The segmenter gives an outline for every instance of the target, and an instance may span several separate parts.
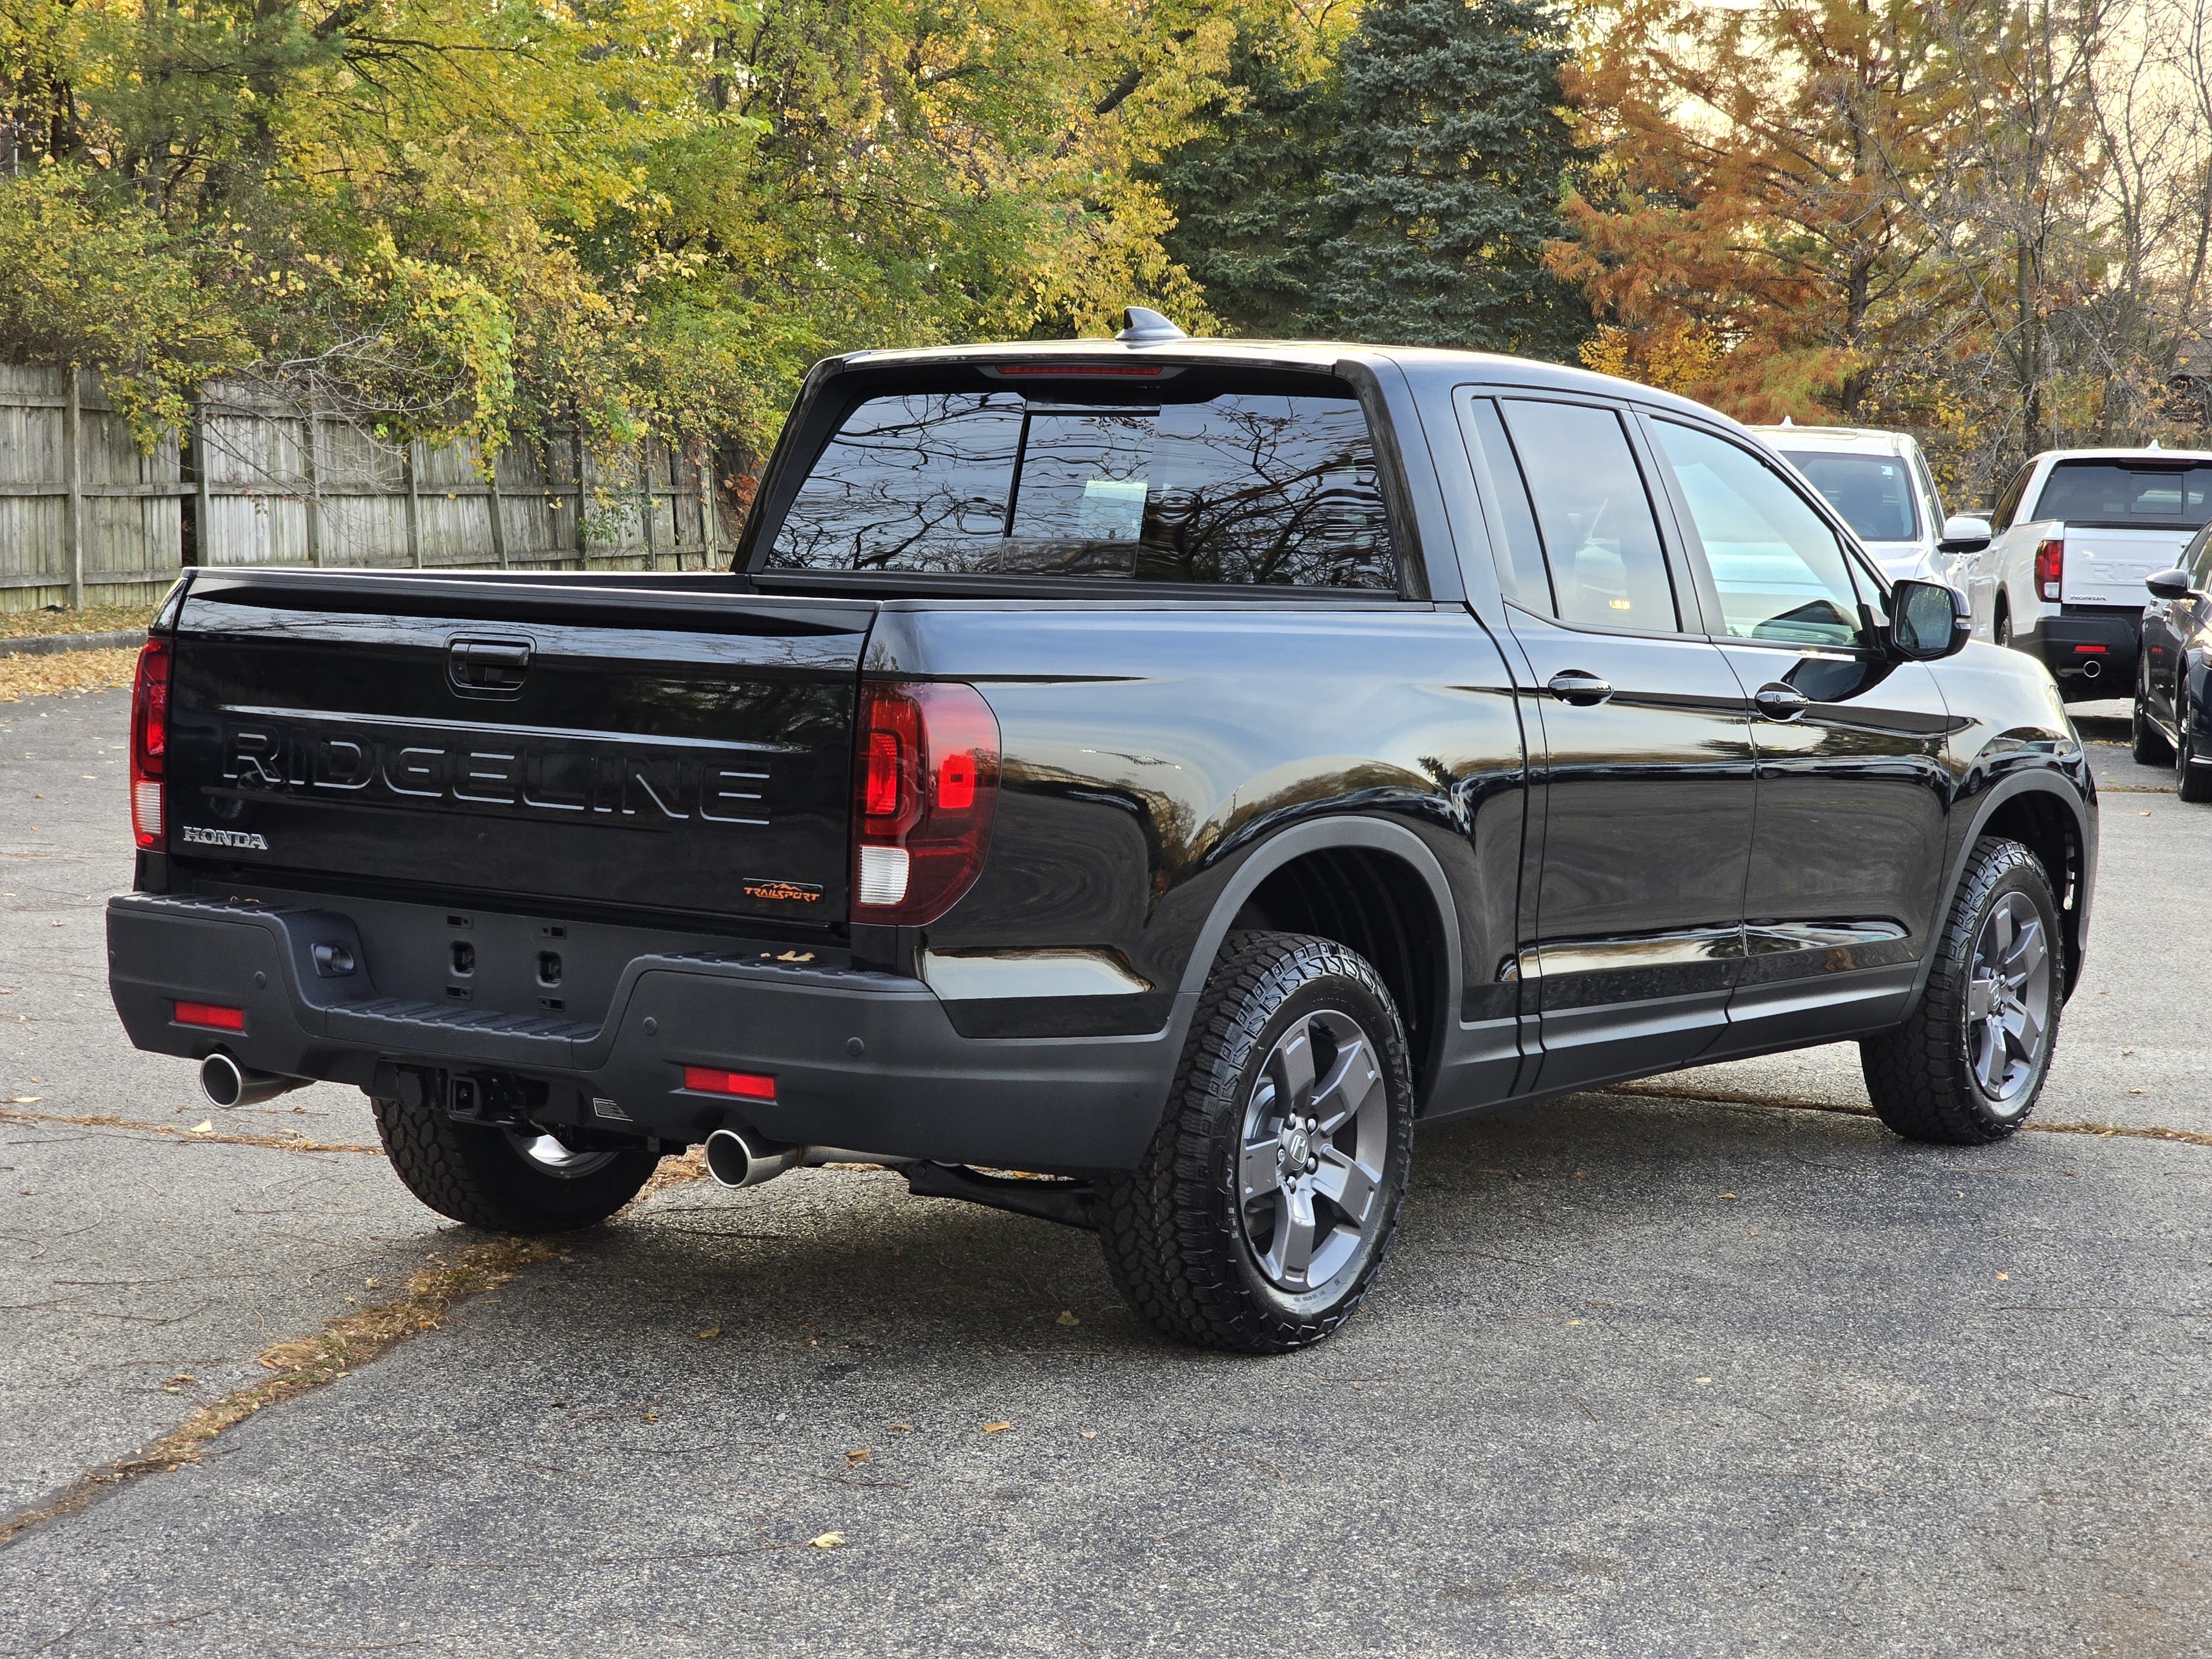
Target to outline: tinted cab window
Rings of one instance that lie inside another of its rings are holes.
[[[2212,516],[2212,466],[2071,461],[2057,463],[2040,493],[2034,515],[2036,519],[2104,527],[2197,528]]]
[[[1485,455],[1506,526],[1507,556],[1501,574],[1511,598],[1524,607],[1573,625],[1672,632],[1680,627],[1679,611],[1649,494],[1617,413],[1603,408],[1537,399],[1474,398],[1468,413]]]
[[[1827,523],[1781,476],[1744,448],[1708,432],[1664,419],[1651,422],[1692,520],[1730,637],[1807,645],[1856,646],[1861,643],[1860,596],[1847,556]]]
[[[844,416],[776,530],[766,562],[769,569],[909,572],[1395,589],[1397,568],[1366,418],[1354,397],[1229,391],[1176,399],[1164,386],[1140,399],[1063,383],[1018,389],[904,392],[865,398]]]

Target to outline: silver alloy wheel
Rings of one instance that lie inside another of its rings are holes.
[[[575,1179],[592,1175],[611,1164],[617,1155],[611,1151],[578,1151],[568,1146],[554,1134],[508,1131],[507,1139],[526,1164],[538,1172],[560,1179]]]
[[[1966,1037],[1969,1060],[1978,1092],[1995,1113],[2007,1117],[2015,1111],[2037,1076],[2047,1042],[2051,1022],[2053,984],[2047,929],[2034,903],[2022,892],[2002,894],[1982,924],[1974,945],[1967,994]]]
[[[1269,1284],[1287,1294],[1304,1295],[1324,1286],[1353,1263],[1386,1209],[1380,1191],[1389,1143],[1389,1099],[1375,1046],[1356,1020],[1336,1010],[1322,1010],[1298,1018],[1276,1042],[1256,1082],[1244,1114],[1237,1163],[1238,1212],[1253,1262]]]

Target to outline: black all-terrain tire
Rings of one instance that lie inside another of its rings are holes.
[[[1099,1181],[1093,1210],[1110,1276],[1131,1308],[1165,1335],[1195,1346],[1247,1352],[1280,1352],[1320,1341],[1356,1310],[1385,1256],[1404,1198],[1412,1151],[1413,1099],[1403,1021],[1380,976],[1361,956],[1334,940],[1256,931],[1231,934],[1207,981],[1158,1133],[1137,1170]],[[1357,1247],[1322,1283],[1296,1294],[1268,1279],[1238,1190],[1249,1111],[1257,1112],[1271,1057],[1299,1021],[1308,1031],[1346,1018],[1367,1036],[1378,1079],[1365,1087],[1383,1090],[1382,1121],[1370,1118],[1379,1171]]]
[[[2009,648],[2012,643],[2013,628],[2008,608],[2001,602],[1996,608],[1993,617],[1992,641],[2000,647]]]
[[[2143,673],[2139,673],[2132,702],[2130,720],[2133,760],[2138,764],[2153,767],[2166,765],[2172,759],[2172,749],[2148,714],[2148,689]]]
[[[604,1220],[633,1199],[655,1170],[659,1154],[643,1151],[617,1151],[592,1160],[573,1174],[554,1174],[526,1156],[504,1130],[457,1123],[441,1111],[377,1098],[372,1103],[381,1139],[394,1170],[421,1202],[453,1220],[482,1228],[522,1234],[559,1233],[586,1228]]]
[[[2192,707],[2185,679],[2178,689],[2175,702],[2176,729],[2180,740],[2172,749],[2177,793],[2181,801],[2197,804],[2212,801],[2212,766],[2199,763],[2205,758],[2196,729],[2197,712]]]
[[[1888,1127],[1907,1139],[1941,1145],[1972,1146],[1992,1143],[2013,1134],[2031,1116],[2049,1070],[2065,994],[2065,955],[2057,905],[2043,866],[2021,842],[1984,836],[1975,846],[1948,915],[1923,997],[1911,1018],[1899,1029],[1861,1042],[1863,1072],[1875,1112]],[[2039,1055],[2024,1087],[2012,1100],[1994,1103],[1977,1083],[1972,1059],[1969,1005],[1975,944],[1991,911],[2011,894],[2024,895],[2041,922],[2049,966],[2049,1006]]]

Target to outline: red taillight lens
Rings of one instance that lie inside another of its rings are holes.
[[[2045,602],[2056,602],[2061,599],[2063,565],[2064,544],[2062,538],[2043,540],[2039,545],[2035,555],[2034,578],[2039,597]]]
[[[173,1021],[180,1024],[232,1031],[242,1031],[245,1024],[245,1012],[240,1008],[182,1000],[174,1003]]]
[[[775,1084],[773,1076],[743,1073],[708,1067],[688,1066],[684,1067],[684,1087],[687,1090],[771,1101],[775,1098]]]
[[[922,924],[941,916],[970,886],[982,866],[995,806],[1000,759],[999,725],[987,702],[974,687],[962,684],[866,682],[862,687],[855,793],[853,920],[862,922]]]
[[[169,713],[171,647],[167,640],[149,640],[142,648],[134,680],[131,738],[131,795],[134,834],[138,848],[155,848],[163,845],[166,827],[163,784]]]

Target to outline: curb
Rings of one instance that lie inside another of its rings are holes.
[[[19,655],[40,655],[138,646],[148,637],[144,629],[129,629],[88,633],[33,635],[0,639],[0,659]]]

